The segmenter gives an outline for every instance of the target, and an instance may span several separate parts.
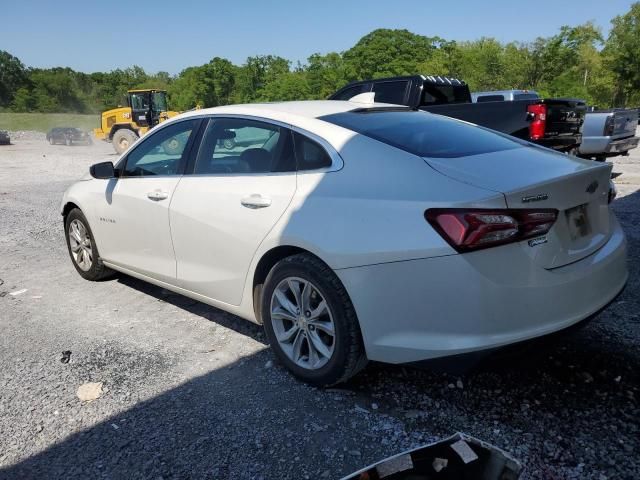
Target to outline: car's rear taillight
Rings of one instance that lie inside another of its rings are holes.
[[[607,136],[611,136],[614,134],[615,128],[615,119],[613,113],[612,115],[606,118],[604,130],[604,135]]]
[[[425,212],[425,218],[442,237],[458,252],[464,252],[502,245],[544,235],[550,230],[557,218],[558,211],[553,209],[530,210],[524,209],[430,209]]]
[[[547,108],[546,104],[532,104],[528,106],[527,110],[531,117],[531,121],[529,127],[529,135],[531,140],[538,140],[545,137]]]
[[[608,203],[611,204],[616,197],[617,195],[617,189],[613,181],[611,179],[609,183],[608,199]]]

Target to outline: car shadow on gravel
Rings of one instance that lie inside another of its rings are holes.
[[[213,321],[224,327],[251,338],[256,341],[266,345],[262,326],[256,324],[198,301],[124,274],[117,274],[117,281],[122,284],[128,287],[155,298],[159,301],[165,302],[175,306],[209,321]]]

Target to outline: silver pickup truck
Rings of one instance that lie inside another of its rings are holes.
[[[640,140],[635,134],[638,123],[638,109],[614,109],[612,110],[596,110],[586,113],[584,122],[582,142],[579,148],[579,156],[603,161],[608,157],[623,155],[628,155],[629,150],[637,147]]]

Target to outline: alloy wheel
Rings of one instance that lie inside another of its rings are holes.
[[[316,286],[307,280],[297,277],[287,277],[277,285],[271,297],[270,307],[271,321],[276,338],[280,347],[290,360],[300,367],[311,370],[322,368],[331,358],[334,352],[335,344],[335,325],[332,313],[324,297]]]
[[[80,220],[74,219],[69,225],[69,233],[68,231],[70,249],[75,262],[82,271],[89,271],[93,264],[93,251],[91,241],[88,230]]]

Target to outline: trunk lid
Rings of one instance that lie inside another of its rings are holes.
[[[638,109],[627,109],[625,110],[617,110],[613,112],[614,120],[614,127],[612,137],[617,138],[623,138],[635,135],[638,124]]]
[[[547,107],[546,126],[545,137],[564,136],[573,136],[581,134],[581,130],[586,110],[586,105],[584,101],[575,99],[545,99],[542,101]]]
[[[584,160],[550,151],[539,147],[532,146],[508,150],[456,158],[425,158],[426,162],[439,172],[456,180],[503,194],[508,208],[521,209],[557,209],[559,213],[555,224],[546,236],[537,239],[521,242],[522,248],[533,260],[546,269],[555,268],[575,262],[593,253],[606,243],[610,236],[610,227],[608,197],[611,165]]]

